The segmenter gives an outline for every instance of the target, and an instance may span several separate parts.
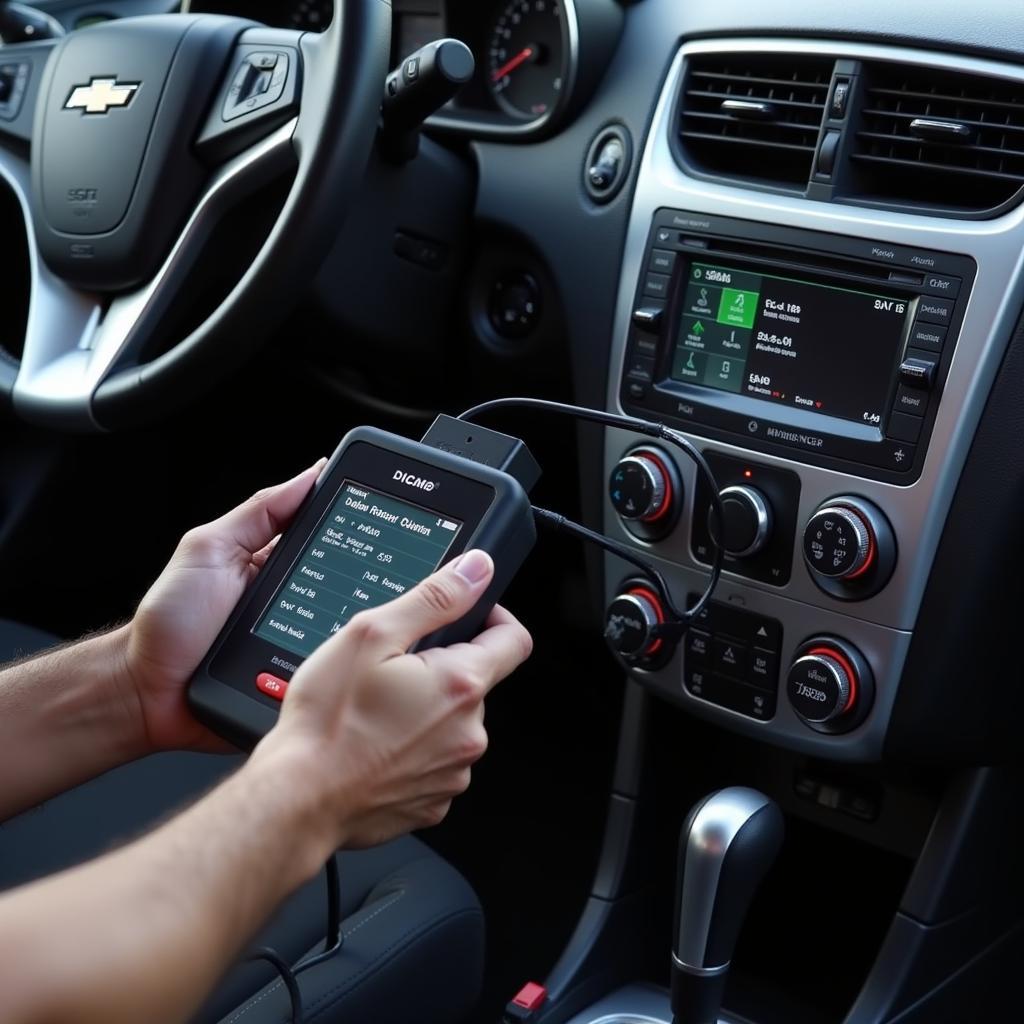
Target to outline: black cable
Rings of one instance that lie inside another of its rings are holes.
[[[483,415],[502,409],[529,409],[566,416],[607,426],[613,426],[663,440],[683,451],[695,465],[710,492],[709,534],[714,551],[708,583],[695,604],[685,612],[680,612],[674,605],[666,582],[660,573],[625,546],[555,513],[535,508],[535,515],[556,528],[563,529],[597,545],[637,567],[655,584],[668,609],[679,622],[678,629],[672,629],[668,623],[657,628],[655,635],[678,638],[699,615],[710,600],[722,572],[724,550],[716,539],[723,516],[717,481],[702,454],[679,432],[659,422],[541,399],[515,397],[491,400],[464,411],[457,418],[464,421],[474,420]]]
[[[339,875],[336,856],[332,855],[325,865],[328,910],[325,949],[292,967],[271,947],[262,947],[253,951],[246,957],[247,961],[265,960],[276,969],[288,993],[291,1009],[291,1024],[304,1024],[304,1010],[301,993],[297,979],[298,975],[331,958],[340,951],[344,943],[342,927]]]
[[[304,1013],[301,993],[293,970],[276,951],[269,947],[262,947],[253,951],[246,957],[247,961],[263,960],[269,963],[276,969],[282,980],[289,996],[291,1008],[291,1024],[304,1024]]]
[[[296,976],[333,957],[342,949],[344,942],[342,927],[340,896],[340,888],[336,855],[332,856],[325,865],[328,907],[327,926],[324,950],[300,962],[293,970]]]

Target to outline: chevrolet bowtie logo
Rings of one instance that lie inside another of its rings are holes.
[[[141,83],[120,83],[114,78],[93,78],[87,86],[75,86],[64,106],[65,109],[81,109],[84,114],[102,114],[115,107],[124,107],[128,105]]]

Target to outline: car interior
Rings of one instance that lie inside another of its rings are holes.
[[[1024,17],[1005,0],[854,0],[816,5],[760,0],[0,0],[0,662],[127,621],[184,532],[332,452],[348,430],[367,425],[416,441],[466,410],[502,398],[472,420],[525,443],[536,462],[536,543],[501,600],[533,633],[533,657],[487,699],[488,752],[442,825],[381,848],[338,856],[344,946],[301,978],[306,1021],[616,1024],[953,1024],[1020,1019],[1018,969],[1024,955],[1022,676],[1011,642],[1022,610],[1024,444]],[[107,775],[0,826],[0,890],[98,854],[188,802],[237,764],[239,757],[163,753]],[[266,962],[234,968],[194,1021],[291,1021],[287,987]],[[325,882],[318,878],[285,906],[267,933],[289,963],[324,944]],[[245,698],[273,711],[282,696],[244,676]]]

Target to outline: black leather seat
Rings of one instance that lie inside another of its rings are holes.
[[[451,866],[415,838],[406,837],[372,850],[338,854],[346,942],[340,955],[300,976],[307,1021],[323,1024],[405,1024],[425,1022],[448,1024],[466,1019],[476,1002],[482,978],[484,937],[483,915],[473,890]],[[242,759],[186,754],[160,754],[113,771],[0,825],[0,891],[85,860],[132,836],[205,791]],[[261,963],[233,968],[194,1020],[195,1024],[284,1024],[289,1018],[287,997],[273,970]],[[271,946],[292,964],[323,943],[326,912],[325,883],[322,876],[295,893],[253,944]],[[53,642],[47,635],[0,621],[0,664]]]

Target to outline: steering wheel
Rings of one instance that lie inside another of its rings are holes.
[[[247,358],[320,265],[362,178],[373,143],[388,62],[392,10],[387,0],[337,0],[332,25],[323,35],[271,29],[246,20],[212,15],[167,15],[126,18],[76,31],[56,42],[21,43],[0,49],[0,173],[14,190],[22,208],[30,250],[31,294],[21,359],[0,349],[0,403],[8,399],[16,415],[35,424],[66,431],[114,430],[152,418],[190,399]],[[244,198],[292,169],[294,176],[287,198],[258,254],[219,307],[184,338],[161,339],[160,326],[176,303],[188,301],[188,276],[219,218]]]

